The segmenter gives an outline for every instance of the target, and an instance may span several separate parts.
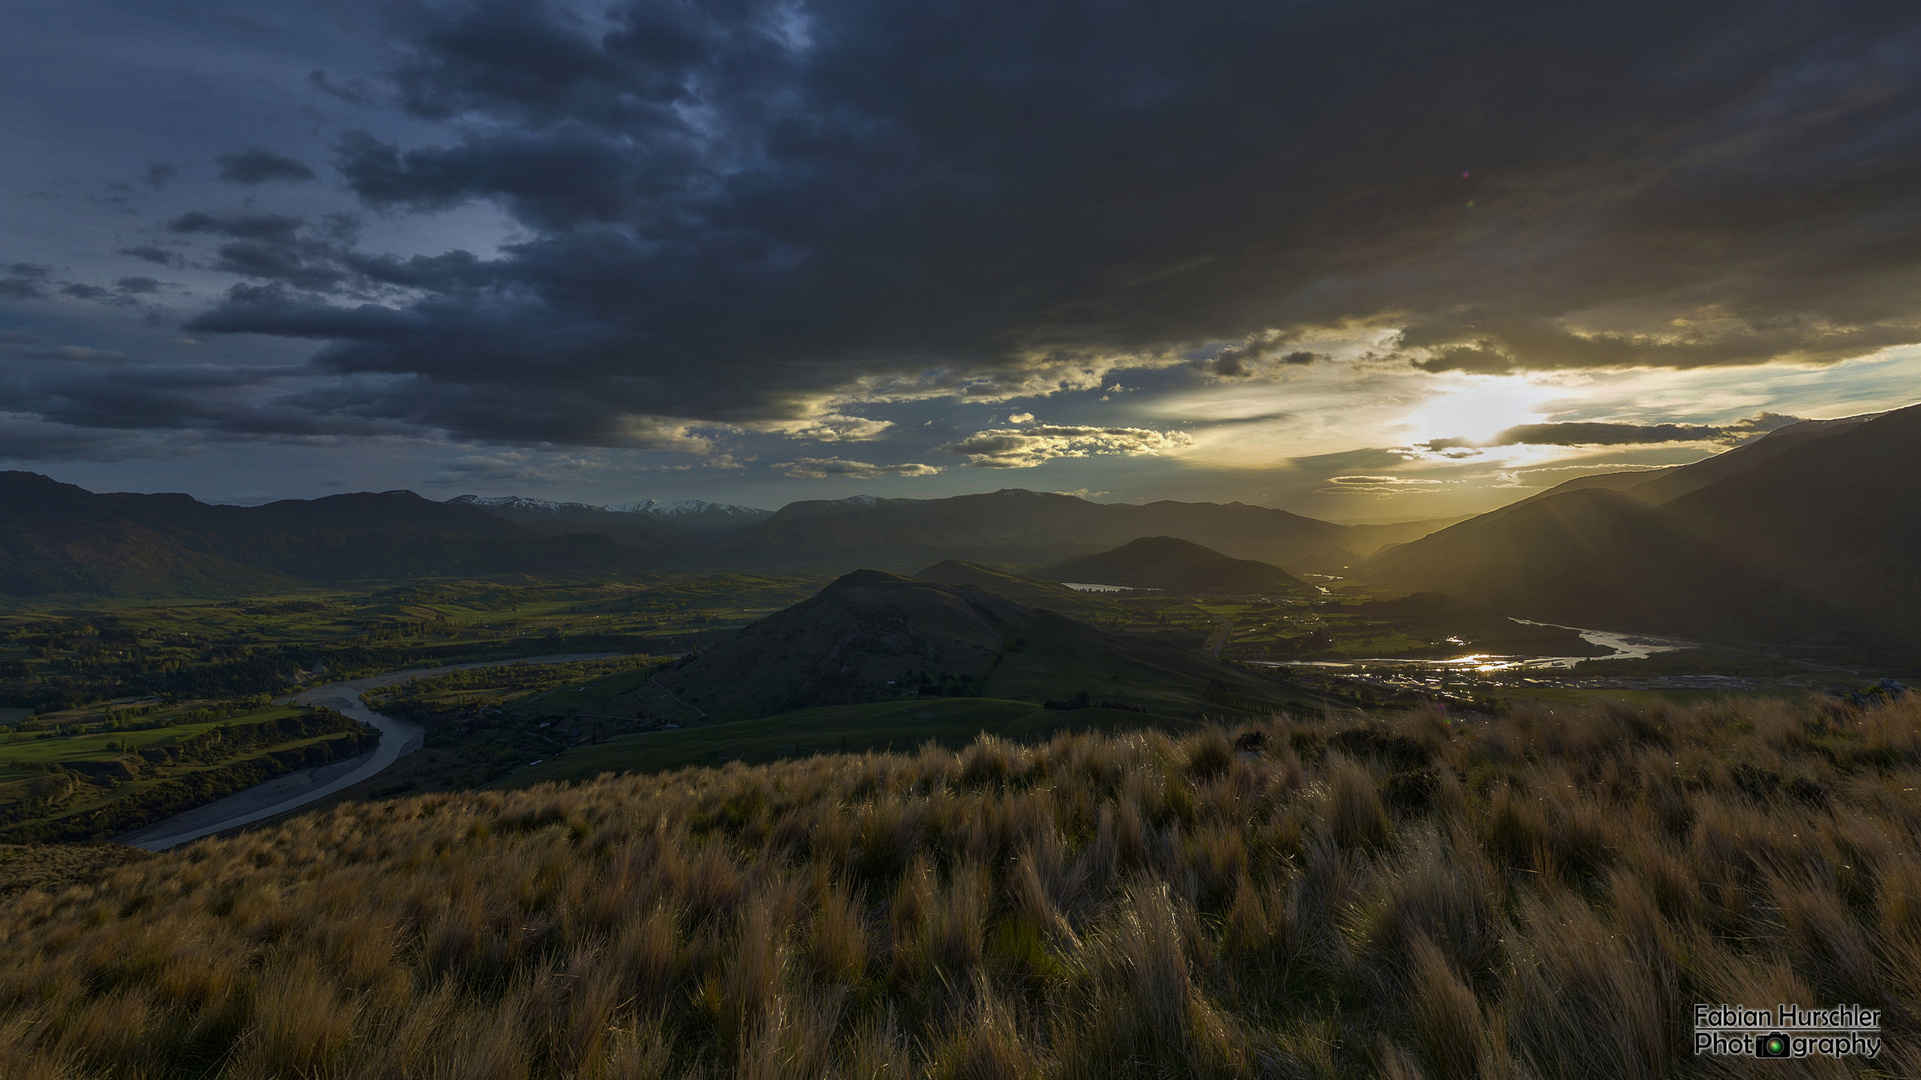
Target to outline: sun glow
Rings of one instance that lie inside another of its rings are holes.
[[[1547,402],[1566,393],[1563,387],[1539,385],[1524,379],[1505,376],[1460,375],[1448,378],[1453,384],[1409,414],[1404,423],[1410,443],[1453,438],[1487,441],[1509,427],[1543,421]]]

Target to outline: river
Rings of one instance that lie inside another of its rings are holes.
[[[1656,654],[1698,647],[1698,642],[1641,634],[1593,630],[1513,618],[1518,623],[1574,630],[1586,642],[1614,650],[1607,655],[1567,657],[1480,654],[1444,659],[1415,659],[1399,657],[1360,658],[1344,661],[1253,661],[1261,666],[1348,669],[1370,666],[1391,665],[1439,670],[1483,672],[1534,669],[1569,669],[1584,661],[1623,659],[1643,659]]]
[[[152,851],[162,851],[201,837],[293,811],[376,776],[404,756],[420,749],[424,739],[424,728],[374,713],[361,702],[361,695],[368,690],[466,669],[520,663],[559,663],[607,658],[621,653],[573,653],[462,664],[426,669],[409,669],[314,687],[287,698],[288,703],[333,709],[381,732],[381,740],[374,752],[285,775],[145,827],[121,838],[121,842]]]

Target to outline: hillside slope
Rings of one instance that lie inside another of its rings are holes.
[[[1015,574],[962,560],[948,560],[917,571],[913,576],[922,580],[975,586],[1031,607],[1070,613],[1087,605],[1087,595],[1053,581]]]
[[[1729,639],[1848,643],[1873,649],[1921,641],[1921,569],[1914,556],[1921,551],[1921,405],[1792,442],[1773,453],[1744,455],[1710,482],[1653,505],[1636,492],[1589,488],[1528,500],[1387,552],[1369,564],[1366,575],[1379,584],[1405,588],[1441,588],[1513,615],[1565,623]]]
[[[1821,438],[1847,431],[1885,414],[1866,414],[1858,416],[1828,420],[1808,420],[1774,430],[1755,440],[1692,463],[1664,468],[1589,475],[1571,480],[1522,501],[1524,503],[1572,491],[1593,488],[1625,492],[1647,504],[1658,505],[1765,462],[1782,453]]]
[[[1307,588],[1305,582],[1266,562],[1233,558],[1201,545],[1169,536],[1141,537],[1113,550],[1065,560],[1040,571],[1043,576],[1056,581],[1092,583],[1183,592],[1252,593],[1285,593]]]
[[[810,599],[758,621],[659,678],[664,685],[717,720],[749,719],[806,707],[883,701],[915,688],[929,694],[974,695],[1038,701],[1088,692],[1092,700],[1116,700],[1173,714],[1189,714],[1208,699],[1208,690],[1279,704],[1290,698],[1280,685],[1205,656],[1156,642],[1104,632],[1060,615],[1023,605],[978,587],[927,581],[864,569],[841,577]]]

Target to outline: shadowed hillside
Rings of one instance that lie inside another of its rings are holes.
[[[1718,477],[1671,498],[1651,505],[1641,487],[1617,492],[1598,487],[1552,494],[1496,511],[1387,552],[1367,566],[1370,579],[1399,588],[1441,588],[1509,614],[1575,625],[1732,639],[1845,643],[1888,650],[1921,641],[1921,437],[1921,405],[1798,437],[1788,428],[1780,452],[1760,453],[1768,438],[1724,455],[1743,468],[1723,464],[1705,472]]]
[[[865,569],[840,578],[812,598],[752,624],[660,677],[660,682],[717,720],[747,719],[812,706],[854,704],[895,698],[908,688],[926,685],[928,694],[997,697],[1041,702],[1087,692],[1092,701],[1110,700],[1185,716],[1206,704],[1210,690],[1277,706],[1291,699],[1282,685],[1194,652],[1094,628],[1058,614],[1029,607],[975,586],[926,581]]]
[[[1859,1005],[1884,1011],[1881,1053],[1781,1075],[1921,1076],[1921,857],[1916,856],[1921,710],[1913,696],[1864,711],[1833,703],[1534,710],[1464,726],[1430,711],[1382,718],[1280,719],[1186,736],[1061,734],[1032,747],[985,739],[958,751],[816,757],[753,768],[696,769],[510,792],[459,792],[353,805],[91,874],[1,851],[18,884],[46,881],[0,905],[0,1061],[9,1080],[317,1077],[671,1080],[740,1077],[1074,1080],[1259,1077],[1688,1080],[1771,1074],[1754,1063],[1694,1056],[1689,1035],[1693,1003]]]
[[[1874,414],[1829,420],[1808,420],[1777,429],[1759,438],[1719,454],[1688,464],[1663,468],[1591,475],[1572,479],[1493,514],[1543,498],[1590,488],[1624,492],[1649,505],[1658,505],[1765,462],[1782,453],[1821,438],[1845,432],[1885,414]]]
[[[984,589],[1031,607],[1070,613],[1087,603],[1086,595],[1056,582],[1006,572],[963,560],[949,560],[915,572],[914,576],[923,580],[970,585]]]
[[[1183,592],[1257,593],[1284,593],[1308,589],[1305,582],[1272,565],[1252,560],[1232,558],[1198,544],[1168,536],[1141,537],[1111,551],[1066,560],[1048,567],[1040,573],[1056,581],[1102,584]]]

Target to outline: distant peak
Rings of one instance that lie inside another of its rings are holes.
[[[908,581],[912,579],[888,572],[871,569],[859,569],[846,574],[832,582],[825,591],[832,591],[878,584]]]

